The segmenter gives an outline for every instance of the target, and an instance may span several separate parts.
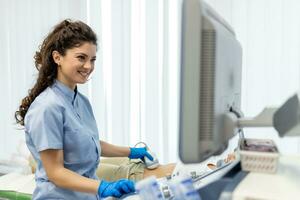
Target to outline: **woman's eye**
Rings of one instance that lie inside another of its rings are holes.
[[[86,58],[83,56],[78,56],[77,58],[81,61],[82,61]]]

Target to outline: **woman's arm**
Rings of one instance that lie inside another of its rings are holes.
[[[108,157],[128,157],[130,153],[130,149],[129,147],[125,147],[113,145],[108,143],[101,140],[100,139],[101,152],[101,156]]]
[[[100,182],[96,180],[87,178],[80,175],[72,171],[65,168],[64,169],[63,160],[63,150],[59,150],[49,149],[40,152],[41,159],[47,175],[50,181],[54,183],[56,186],[67,189],[83,192],[97,194]]]

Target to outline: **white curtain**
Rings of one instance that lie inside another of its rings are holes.
[[[102,53],[101,61],[102,71],[101,76],[95,75],[94,79],[100,79],[92,94],[104,95],[100,98],[92,99],[98,121],[100,132],[100,136],[106,140],[115,144],[132,146],[139,141],[144,141],[156,152],[160,160],[164,163],[177,160],[178,100],[178,81],[179,45],[178,41],[179,15],[179,7],[177,1],[144,0],[116,0],[112,1],[102,1],[101,14],[101,36],[102,40],[100,46]],[[103,87],[103,91],[99,93],[99,86]],[[101,98],[101,104],[98,103]]]
[[[160,160],[164,163],[177,160],[178,108],[178,79],[179,45],[178,41],[179,31],[179,5],[177,1],[146,0],[114,0],[110,1],[88,0],[55,0],[51,1],[29,0],[14,0],[8,1],[0,0],[1,22],[0,42],[1,46],[0,52],[1,60],[0,88],[2,92],[2,97],[0,101],[1,114],[0,125],[0,159],[8,159],[15,152],[20,141],[24,140],[24,132],[17,129],[14,120],[14,113],[22,99],[35,82],[37,72],[33,63],[33,55],[43,39],[53,26],[61,20],[67,18],[82,20],[90,25],[96,31],[99,41],[96,66],[92,79],[86,84],[79,87],[80,91],[90,98],[93,107],[100,133],[100,138],[109,142],[120,145],[128,145],[132,146],[139,141],[144,141],[156,152]]]
[[[242,110],[246,116],[256,116],[265,106],[279,106],[290,96],[299,91],[300,85],[300,11],[300,1],[296,0],[207,0],[208,3],[222,16],[229,22],[236,32],[237,38],[241,43],[243,50],[242,87]],[[282,153],[300,153],[300,138],[278,138],[276,131],[272,128],[261,128],[259,129],[246,129],[246,137],[273,138],[279,146]]]

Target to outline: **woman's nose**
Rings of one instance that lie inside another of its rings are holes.
[[[87,69],[92,69],[93,68],[92,63],[88,62],[87,61],[84,65],[84,68]]]

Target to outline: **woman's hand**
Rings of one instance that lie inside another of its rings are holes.
[[[127,194],[135,191],[134,182],[130,180],[126,179],[120,179],[120,180],[113,182],[109,182],[102,180],[100,185],[98,189],[98,192],[99,196],[103,198],[111,196],[114,197],[120,198],[123,194]]]
[[[144,160],[145,155],[149,160],[153,161],[153,158],[149,153],[146,148],[147,147],[142,147],[140,148],[130,148],[130,153],[128,157],[131,159],[139,159],[137,158]]]

